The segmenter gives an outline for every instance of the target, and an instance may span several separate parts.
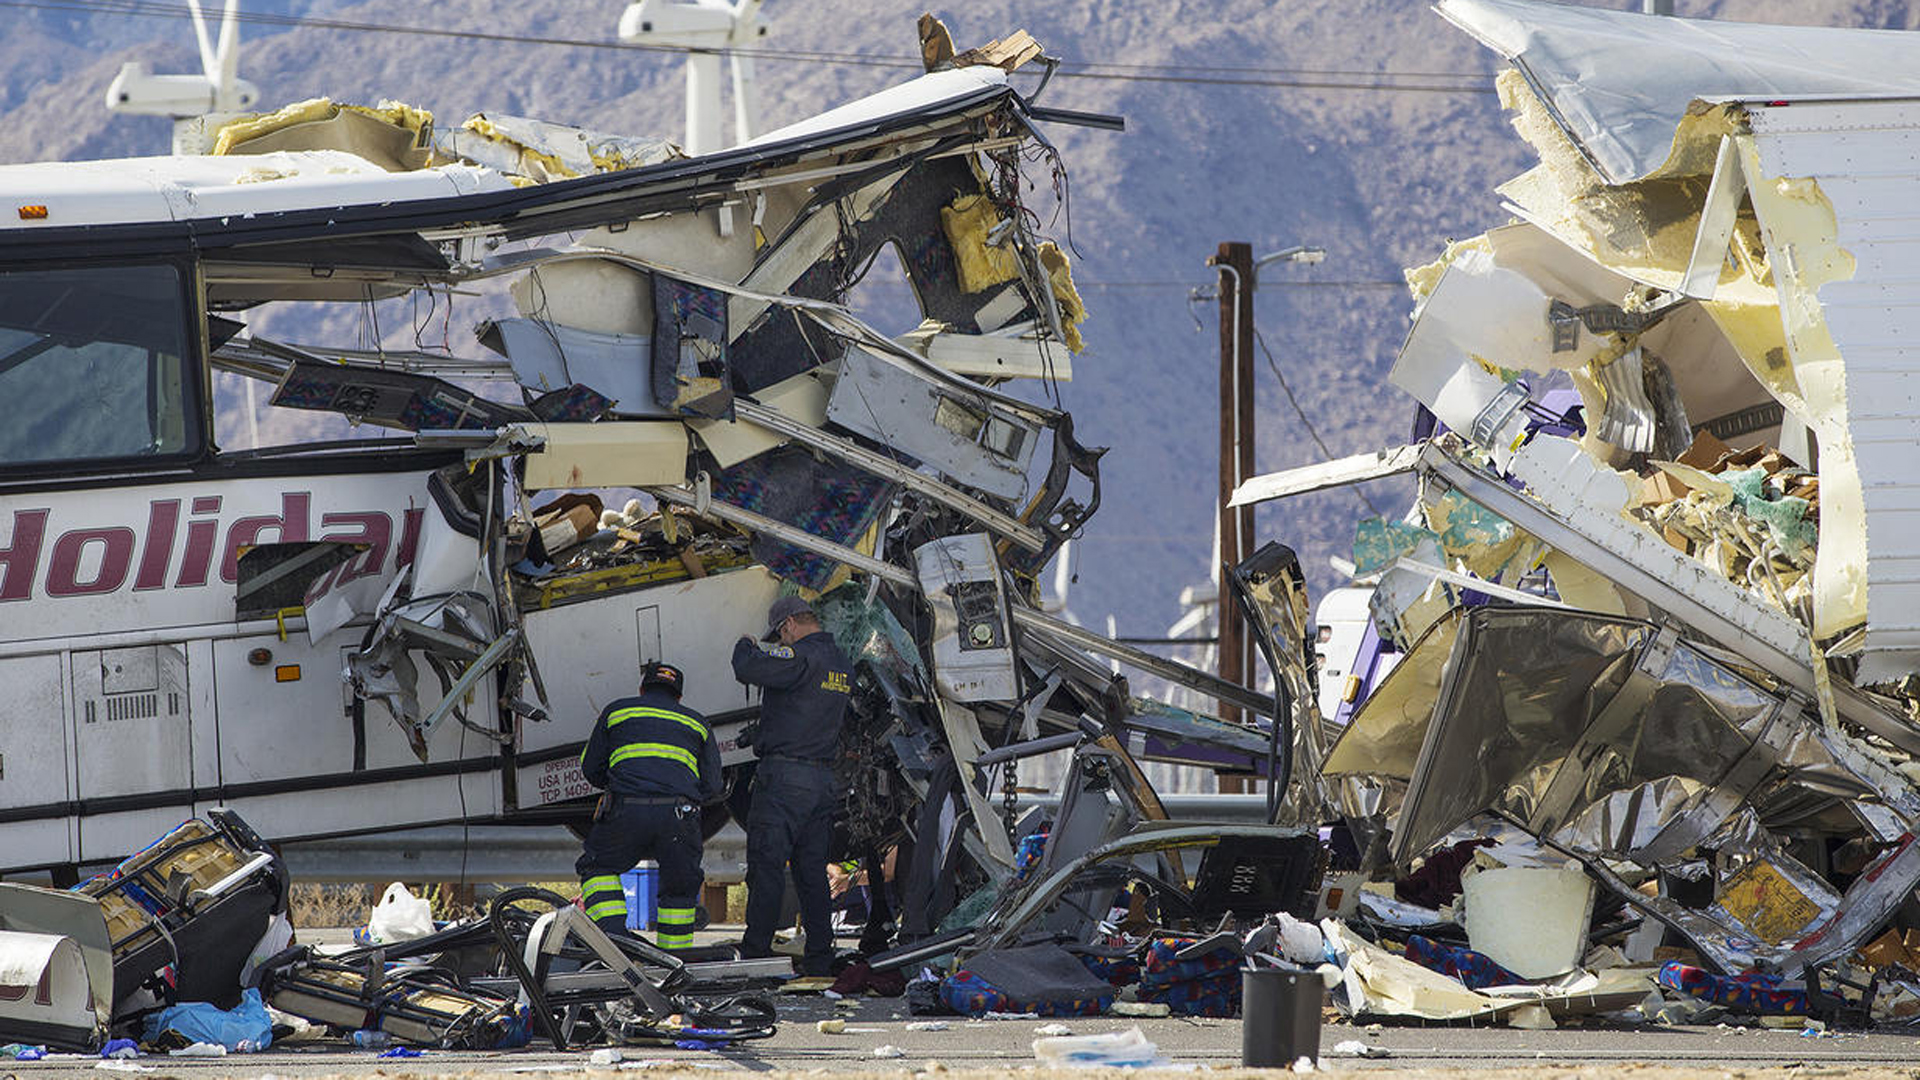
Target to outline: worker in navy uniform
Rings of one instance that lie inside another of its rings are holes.
[[[643,671],[640,696],[614,700],[599,715],[580,760],[587,781],[605,791],[575,870],[582,879],[583,903],[590,918],[609,932],[627,933],[627,907],[619,876],[645,858],[658,862],[656,944],[669,950],[692,947],[697,902],[704,879],[700,805],[720,797],[722,762],[714,736],[702,715],[680,704],[684,674],[669,664],[651,664]]]
[[[782,912],[785,874],[789,869],[798,895],[805,941],[804,972],[811,976],[830,974],[832,955],[831,908],[827,872],[832,813],[841,795],[833,781],[833,765],[839,751],[839,737],[850,694],[852,665],[807,603],[797,597],[781,597],[771,606],[766,641],[779,640],[765,649],[744,635],[735,645],[731,663],[737,679],[763,688],[760,722],[753,741],[758,757],[747,824],[747,924],[741,952],[748,958],[771,955],[772,938]]]

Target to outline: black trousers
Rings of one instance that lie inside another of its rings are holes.
[[[696,906],[705,875],[701,866],[703,840],[698,807],[678,805],[650,805],[621,801],[603,819],[594,823],[575,868],[582,881],[583,902],[590,917],[604,929],[626,934],[627,910],[618,875],[634,868],[640,860],[651,859],[659,863],[657,919],[654,926],[656,941],[663,948],[690,948],[696,919]]]
[[[785,879],[789,869],[798,895],[806,944],[803,969],[807,975],[829,975],[833,949],[830,897],[826,867],[830,852],[831,816],[838,798],[830,767],[777,759],[760,761],[756,770],[747,827],[747,924],[742,949],[747,956],[768,956],[782,911]]]

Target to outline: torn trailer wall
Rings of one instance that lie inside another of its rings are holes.
[[[1515,62],[1497,86],[1541,165],[1499,189],[1519,221],[1450,245],[1433,264],[1408,271],[1415,318],[1389,379],[1422,405],[1414,445],[1253,479],[1235,494],[1240,504],[1411,471],[1419,497],[1404,519],[1364,521],[1356,531],[1352,571],[1370,599],[1367,625],[1337,662],[1352,678],[1323,780],[1372,876],[1397,878],[1393,901],[1363,896],[1362,909],[1408,933],[1405,955],[1347,965],[1347,996],[1363,1012],[1458,1018],[1492,1009],[1398,965],[1437,965],[1476,992],[1513,972],[1453,951],[1432,929],[1476,925],[1456,908],[1462,870],[1573,866],[1599,882],[1603,918],[1634,923],[1602,964],[1648,964],[1662,941],[1688,949],[1661,987],[1749,1011],[1810,1011],[1863,1023],[1897,1017],[1903,974],[1867,944],[1913,916],[1920,655],[1908,649],[1917,491],[1908,468],[1915,430],[1904,353],[1903,211],[1916,111],[1905,84],[1920,52],[1911,35],[1709,23],[1505,0],[1445,0],[1438,10]]]
[[[1532,274],[1557,300],[1584,307],[1555,280],[1612,272],[1631,283],[1600,298],[1629,312],[1699,308],[1719,334],[1695,346],[1624,324],[1600,336],[1623,359],[1657,354],[1682,392],[1686,420],[1740,449],[1771,444],[1816,479],[1818,547],[1804,591],[1814,637],[1857,660],[1862,683],[1889,683],[1920,670],[1913,602],[1916,489],[1901,451],[1920,433],[1910,411],[1888,406],[1913,397],[1900,346],[1907,242],[1897,221],[1912,165],[1904,146],[1920,115],[1912,102],[1912,36],[1900,33],[1712,24],[1711,32],[1608,13],[1576,12],[1484,0],[1448,0],[1439,10],[1513,60],[1524,77],[1503,76],[1503,95],[1542,164],[1501,189],[1518,213],[1560,243]],[[1457,343],[1463,351],[1514,372],[1572,366],[1537,350],[1502,350],[1468,336]],[[1670,61],[1643,72],[1590,52],[1595,25],[1606,26],[1602,39],[1654,50]],[[1592,418],[1619,411],[1621,395],[1588,390],[1581,378],[1606,379],[1612,356],[1574,370]],[[1770,529],[1788,563],[1803,556],[1803,541],[1776,507],[1763,520],[1791,526]],[[1728,393],[1716,384],[1738,379],[1744,366],[1747,389]],[[1603,94],[1609,79],[1634,88]],[[1766,498],[1796,497],[1787,483]],[[1638,448],[1611,441],[1609,455]]]

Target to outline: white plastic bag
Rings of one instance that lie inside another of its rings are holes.
[[[424,899],[413,896],[401,882],[395,882],[390,884],[370,915],[367,935],[374,944],[388,944],[424,936],[433,932],[434,928],[430,903]]]
[[[1113,1031],[1092,1035],[1036,1038],[1032,1043],[1035,1058],[1044,1068],[1141,1068],[1164,1067],[1172,1062],[1160,1054],[1157,1045],[1145,1038],[1138,1026],[1122,1031]]]
[[[279,914],[274,916],[260,940],[251,952],[243,967],[240,977],[240,986],[257,985],[256,972],[258,965],[288,948],[293,943],[294,933],[286,914]]]

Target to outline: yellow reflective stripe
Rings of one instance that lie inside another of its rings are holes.
[[[686,715],[670,710],[645,706],[636,706],[616,711],[608,716],[607,726],[612,727],[627,719],[643,717],[667,720],[679,723],[691,729],[702,739],[707,738],[708,730],[706,726]]]
[[[658,907],[656,913],[659,921],[665,923],[690,923],[696,920],[696,908],[678,908]]]
[[[698,761],[692,752],[684,748],[662,743],[635,743],[621,747],[611,755],[609,766],[616,765],[628,759],[651,757],[668,759],[680,762],[697,776],[699,775]]]
[[[596,920],[609,916],[625,916],[628,911],[623,897],[598,903],[587,908],[586,912],[589,918]]]
[[[665,949],[691,948],[695,942],[692,933],[674,935],[661,933],[655,936],[656,945]]]
[[[582,885],[583,894],[589,894],[604,890],[621,890],[622,886],[617,875],[602,875],[585,879]]]

